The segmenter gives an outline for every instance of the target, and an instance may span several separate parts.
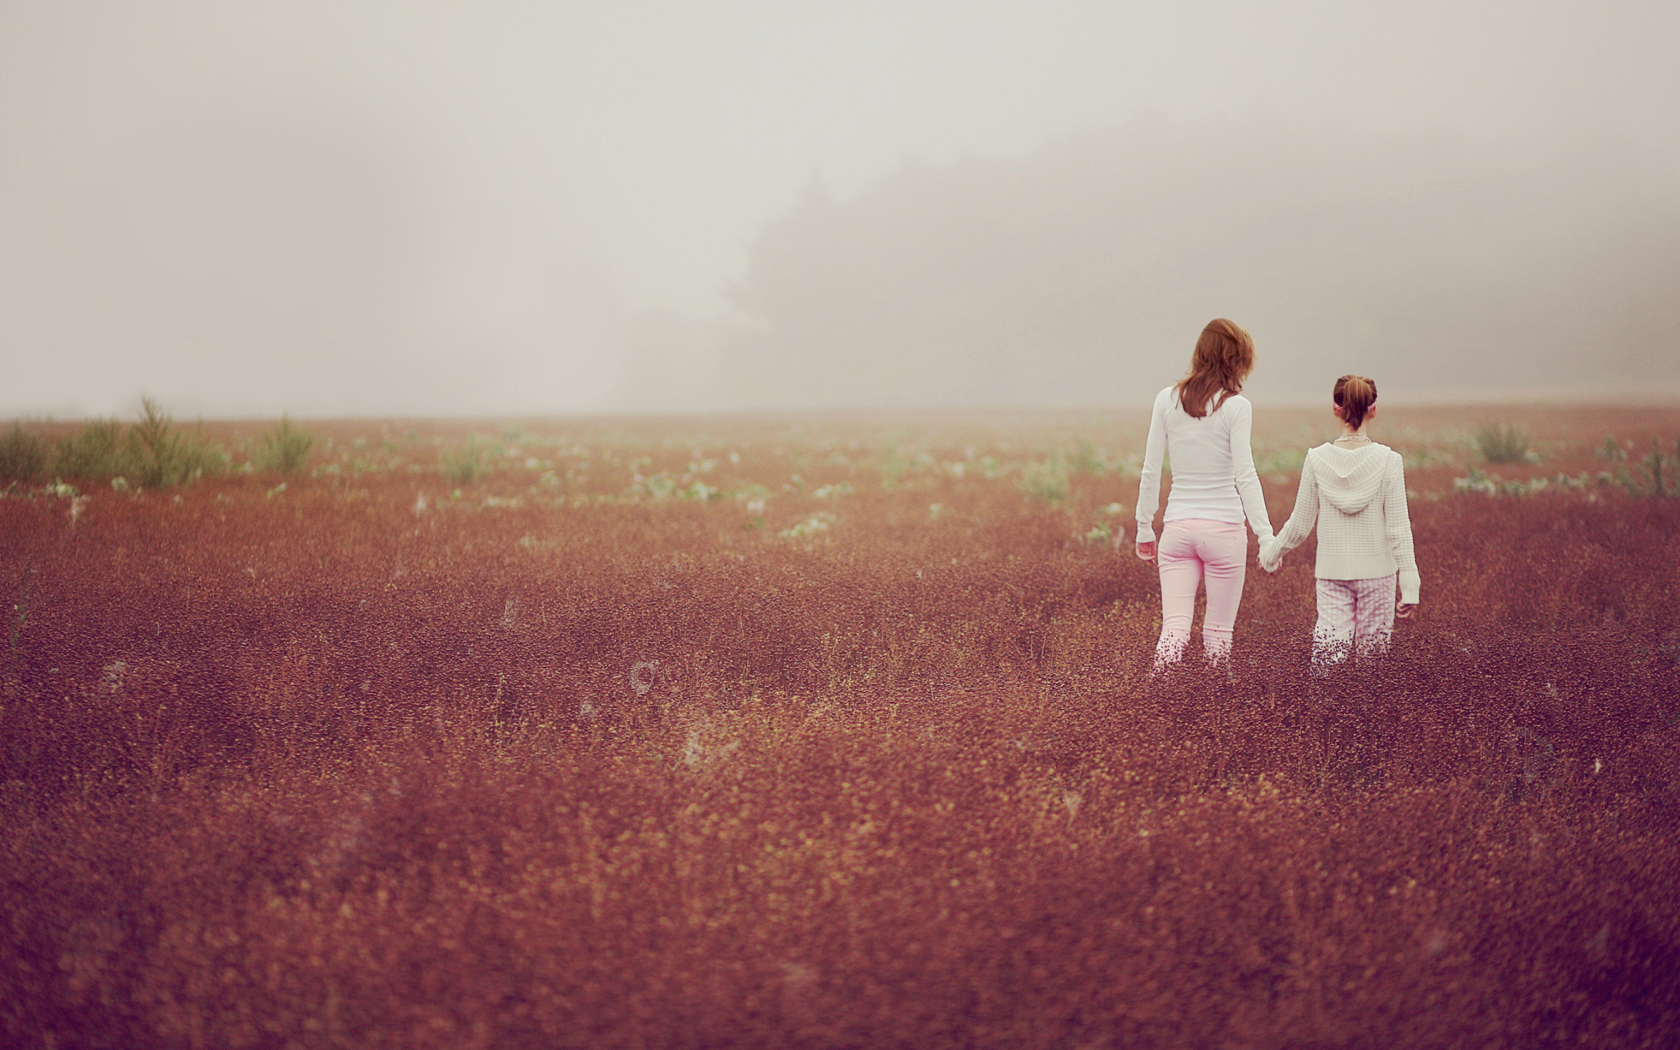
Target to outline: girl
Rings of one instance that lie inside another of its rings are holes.
[[[1321,674],[1354,652],[1366,657],[1387,650],[1395,618],[1411,618],[1419,600],[1420,578],[1415,559],[1401,455],[1366,436],[1366,427],[1375,417],[1376,386],[1369,378],[1346,374],[1333,387],[1333,411],[1343,430],[1342,436],[1307,452],[1293,514],[1279,534],[1261,547],[1260,564],[1267,572],[1276,572],[1284,554],[1301,543],[1318,521],[1317,622],[1313,637],[1313,666]],[[1395,602],[1396,582],[1401,596]]]
[[[1254,346],[1248,333],[1230,320],[1216,319],[1204,328],[1194,350],[1188,377],[1156,395],[1148,437],[1137,504],[1137,557],[1158,560],[1162,600],[1162,625],[1153,666],[1158,670],[1181,659],[1189,639],[1196,592],[1204,572],[1207,580],[1207,601],[1203,624],[1203,657],[1209,664],[1224,660],[1230,652],[1233,626],[1241,598],[1248,549],[1244,517],[1262,542],[1272,540],[1272,530],[1251,453],[1252,404],[1239,393],[1254,364]],[[1163,452],[1171,459],[1172,483],[1158,545],[1152,523],[1158,508]]]

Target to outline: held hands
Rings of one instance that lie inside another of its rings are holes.
[[[1278,571],[1283,557],[1282,543],[1274,536],[1261,540],[1258,557],[1260,566],[1268,573],[1274,573]]]

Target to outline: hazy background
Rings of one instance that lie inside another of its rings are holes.
[[[1669,3],[1053,3],[913,2],[641,4],[353,2],[91,4],[60,0],[0,0],[0,415],[128,412],[148,392],[182,414],[455,414],[870,405],[1136,404],[1180,373],[1200,325],[1220,314],[1248,325],[1261,347],[1256,398],[1316,398],[1341,371],[1373,373],[1391,397],[1680,395],[1680,6]]]

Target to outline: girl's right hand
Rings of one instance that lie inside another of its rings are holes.
[[[1396,617],[1399,619],[1408,619],[1412,618],[1416,611],[1417,607],[1416,603],[1397,602],[1396,611]]]
[[[1145,561],[1155,561],[1157,553],[1157,541],[1138,541],[1135,546],[1135,552],[1138,558]]]

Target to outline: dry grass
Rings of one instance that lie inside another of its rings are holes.
[[[315,479],[214,478],[180,494],[14,492],[0,502],[0,579],[14,607],[0,661],[0,1032],[9,1046],[105,1047],[1102,1046],[1669,1046],[1680,1037],[1680,759],[1676,756],[1680,501],[1630,498],[1615,486],[1507,497],[1452,494],[1480,415],[1392,411],[1385,434],[1409,455],[1425,605],[1382,674],[1309,685],[1304,672],[1312,603],[1311,552],[1251,581],[1237,629],[1238,680],[1141,681],[1159,622],[1153,569],[1084,536],[1111,502],[1133,503],[1139,418],[599,422],[504,432],[491,479],[454,490],[436,465],[473,427],[310,425],[326,441]],[[1680,430],[1676,413],[1522,416],[1546,473],[1588,471],[1607,430],[1637,442]],[[1279,521],[1294,497],[1288,464],[1318,416],[1262,416],[1266,492]],[[1058,454],[1070,467],[1065,495],[1029,483]]]

